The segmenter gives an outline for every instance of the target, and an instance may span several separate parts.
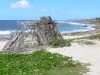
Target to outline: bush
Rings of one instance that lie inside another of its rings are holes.
[[[56,37],[53,37],[51,43],[52,46],[55,47],[62,47],[67,46],[71,46],[71,40],[64,40],[63,38],[61,39],[60,37],[60,39]]]
[[[66,42],[66,46],[71,46],[71,41],[72,43],[73,39],[69,39],[65,40]]]

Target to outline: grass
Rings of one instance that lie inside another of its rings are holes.
[[[72,40],[68,39],[64,40],[66,39],[60,39],[56,37],[53,37],[51,43],[52,46],[58,48],[56,47],[60,47],[71,46],[71,44]]]
[[[84,75],[81,73],[86,73],[88,69],[82,64],[78,62],[74,61],[73,61],[71,57],[66,57],[59,54],[53,54],[44,50],[40,50],[42,51],[37,51],[31,54],[0,54],[0,75]]]
[[[80,39],[73,41],[76,42],[79,44],[91,45],[97,44],[92,41],[87,40],[85,39],[86,40],[82,39],[81,40]]]
[[[91,39],[99,39],[100,41],[100,34],[95,34],[97,35],[92,35],[86,38]]]
[[[74,42],[76,42],[80,44],[92,45],[97,44],[93,41],[91,40],[100,40],[100,34],[94,34],[96,35],[91,35],[87,37],[78,38],[74,39]]]
[[[96,39],[100,40],[100,34],[95,34],[93,35],[92,35],[84,37],[72,39],[70,40],[74,40],[85,39],[95,40]]]
[[[0,37],[0,41],[10,40],[8,39],[10,38],[6,38]]]

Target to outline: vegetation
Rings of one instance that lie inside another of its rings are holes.
[[[0,37],[0,41],[3,40],[1,41],[8,40],[10,39],[8,38],[6,38]]]
[[[66,42],[66,46],[71,46],[71,42],[72,43],[74,39],[67,39],[65,40]]]
[[[31,54],[0,54],[0,75],[84,75],[81,73],[85,73],[87,71],[86,66],[85,66],[82,64],[81,64],[78,62],[73,61],[71,57],[66,57],[59,54],[53,54],[48,52],[44,50],[40,50],[42,51],[37,51]]]
[[[95,43],[91,41],[84,41],[83,44],[90,45],[94,45]]]
[[[71,44],[72,40],[68,39],[67,40],[56,38],[58,37],[53,37],[51,43],[52,46],[55,47],[62,47],[67,46],[71,46]]]
[[[84,20],[83,22],[91,24],[95,24],[96,26],[100,26],[100,17],[97,17],[97,18]]]
[[[92,35],[86,38],[91,39],[100,39],[100,34],[95,34],[97,35]]]
[[[84,39],[86,40],[82,39],[78,39],[73,42],[77,42],[79,44],[91,45],[97,44],[92,41],[88,40]]]
[[[92,40],[96,39],[100,40],[100,34],[93,34],[95,35],[91,35],[83,37],[72,39],[69,40],[75,40],[88,39]]]

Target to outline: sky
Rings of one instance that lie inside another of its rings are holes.
[[[0,0],[0,20],[37,20],[42,16],[50,16],[54,19],[59,20],[77,19],[84,19],[91,18],[100,17],[100,0]]]

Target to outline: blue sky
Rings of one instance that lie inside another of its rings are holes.
[[[100,17],[100,0],[0,0],[0,20],[18,20],[22,19],[27,20],[31,19],[33,20],[41,18],[39,17],[42,16],[52,16],[53,19],[65,20],[70,19],[78,19],[89,18]]]

